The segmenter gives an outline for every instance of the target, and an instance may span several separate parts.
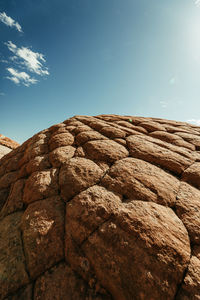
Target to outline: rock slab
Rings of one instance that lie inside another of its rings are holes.
[[[5,135],[0,134],[0,159],[5,155],[9,153],[9,152],[13,150],[11,149],[16,149],[20,144],[14,141],[9,138],[4,136]]]

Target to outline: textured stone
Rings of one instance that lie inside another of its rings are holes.
[[[53,299],[58,300],[63,299],[76,300],[81,299],[85,292],[85,286],[84,281],[75,274],[68,266],[62,263],[57,266],[53,267],[49,273],[48,271],[37,280],[35,285],[34,294],[34,300],[49,300]]]
[[[47,269],[52,266],[56,263],[63,259],[64,255],[64,249],[63,245],[64,237],[64,204],[59,197],[55,197],[44,200],[38,201],[29,205],[25,211],[22,217],[21,225],[23,236],[24,249],[26,256],[27,262],[27,266],[31,277],[35,278],[42,273]]]
[[[9,214],[18,210],[22,210],[23,206],[23,190],[25,182],[25,180],[23,179],[18,179],[11,187],[10,194],[6,196],[8,196],[5,200],[6,202],[3,208],[0,212],[0,217],[5,215]]]
[[[19,289],[21,287],[29,282],[28,274],[27,273],[25,263],[25,259],[23,250],[23,246],[21,238],[20,226],[20,222],[22,214],[18,212],[13,214],[6,217],[0,221],[0,299],[3,299],[7,294],[12,293]]]
[[[200,244],[200,191],[196,189],[188,184],[183,182],[181,182],[180,188],[178,194],[177,193],[177,198],[175,206],[176,210],[176,213],[178,216],[182,221],[187,229],[192,243],[196,244]]]
[[[74,140],[74,138],[72,134],[65,132],[67,133],[62,133],[54,135],[50,140],[49,143],[50,150],[54,150],[56,148],[63,146],[69,146],[73,144]]]
[[[59,181],[61,188],[61,194],[63,198],[63,199],[68,200],[83,190],[95,184],[99,181],[103,174],[103,172],[98,165],[91,161],[91,160],[83,158],[72,158],[66,164],[62,166],[61,171],[60,169]]]
[[[182,281],[182,275],[190,259],[190,247],[187,232],[182,223],[171,210],[153,203],[147,203],[140,201],[135,201],[123,208],[109,220],[101,225],[85,242],[82,247],[90,262],[94,268],[98,278],[111,293],[114,299],[120,300],[131,299],[174,299],[178,284]],[[152,295],[152,285],[154,290]]]
[[[20,289],[15,293],[5,298],[5,300],[32,300],[32,291],[33,289],[32,284],[28,284],[27,286],[23,287]]]
[[[78,145],[82,145],[87,142],[89,141],[100,140],[104,140],[107,138],[105,137],[101,134],[99,132],[93,131],[89,130],[91,131],[84,131],[77,134],[76,139],[76,144]]]
[[[149,132],[157,131],[161,130],[164,131],[166,130],[165,127],[156,122],[150,121],[144,121],[146,122],[142,122],[141,121],[140,126],[144,128]]]
[[[93,160],[100,160],[111,163],[115,161],[123,158],[128,156],[130,154],[129,153],[125,147],[111,140],[97,140],[99,141],[94,141],[88,142],[82,146],[88,158],[92,159]]]
[[[26,167],[27,173],[28,174],[30,174],[37,171],[40,171],[50,168],[50,164],[48,159],[48,155],[40,155],[42,156],[37,156],[30,160]]]
[[[200,189],[200,162],[197,162],[193,164],[186,169],[183,174],[182,178],[183,180],[188,182],[196,187]]]
[[[102,134],[108,137],[113,139],[116,138],[125,138],[126,136],[126,132],[125,132],[122,130],[118,128],[116,128],[112,126],[108,127],[108,126],[104,127],[99,131],[102,133]]]
[[[188,142],[195,146],[196,148],[196,150],[200,150],[200,137],[198,132],[197,135],[192,134],[192,133],[179,132],[175,133],[184,139]]]
[[[168,146],[168,144],[164,142],[157,142],[157,139],[152,138],[148,138],[141,136],[131,136],[127,138],[127,143],[131,156],[147,161],[162,167],[172,172],[177,174],[181,174],[184,170],[192,164],[193,160],[192,158],[186,157],[179,153],[179,148],[175,146]]]
[[[80,244],[95,230],[96,230],[101,223],[109,218],[114,211],[116,211],[119,205],[121,205],[121,201],[120,197],[102,187],[96,185],[86,190],[80,193],[80,194],[73,198],[73,200],[68,203],[66,207],[66,231],[70,230],[76,243]]]
[[[147,118],[131,116],[101,115],[96,117],[84,116],[76,116],[40,132],[0,159],[0,300],[38,300],[42,299],[73,300],[194,300],[200,299],[200,263],[200,146],[199,142],[200,128],[186,123],[155,118]]]
[[[9,189],[0,189],[0,211],[2,209],[5,204],[6,201],[9,193]],[[0,213],[1,215],[1,211]]]
[[[58,183],[57,177],[58,177],[57,173],[58,173],[56,169],[51,169],[47,171],[41,171],[32,173],[31,175],[26,182],[24,189],[24,195],[23,200],[25,204],[30,203],[34,201],[43,199],[44,198],[58,194],[58,186],[57,181]]]
[[[176,178],[159,168],[145,161],[133,158],[126,158],[116,162],[109,170],[103,179],[101,184],[109,189],[120,194],[124,197],[124,201],[140,200],[156,202],[163,205],[174,206],[176,199],[176,195],[178,191],[179,186],[179,182]]]
[[[69,159],[73,157],[75,152],[76,148],[75,148],[71,146],[65,146],[57,148],[56,149],[49,153],[49,159],[53,167],[59,167],[65,162]]]
[[[177,300],[199,300],[200,298],[200,261],[197,257],[193,256],[192,256],[184,281],[181,287],[177,297]]]
[[[184,147],[194,151],[195,150],[195,146],[186,141],[184,141],[182,137],[179,136],[168,132],[162,131],[155,131],[151,133],[150,132],[150,136],[154,137],[169,143],[173,144],[177,146]]]
[[[0,178],[0,189],[6,188],[10,186],[17,178],[17,172],[10,172],[8,173],[7,173],[3,176]]]

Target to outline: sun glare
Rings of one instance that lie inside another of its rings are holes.
[[[195,5],[200,7],[200,0],[195,0]]]
[[[200,62],[200,13],[198,10],[198,13],[192,16],[188,25],[187,35],[188,37],[188,45],[190,54],[194,60]],[[195,2],[200,8],[200,0],[199,0]]]

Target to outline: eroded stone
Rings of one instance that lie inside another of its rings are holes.
[[[91,264],[94,268],[97,277],[116,300],[131,299],[169,299],[173,299],[176,293],[177,287],[181,281],[184,272],[190,259],[190,246],[187,231],[181,222],[171,209],[163,207],[157,204],[139,201],[135,201],[123,208],[109,220],[97,229],[85,242],[82,247]]]
[[[192,256],[186,275],[184,279],[183,285],[181,287],[179,292],[177,296],[177,300],[196,300],[200,299],[200,261],[197,257],[193,256]]]
[[[0,300],[34,300],[38,299],[77,300],[133,300],[178,300],[200,299],[199,287],[200,231],[200,200],[199,169],[200,158],[199,143],[200,127],[190,125],[185,123],[154,118],[146,118],[130,116],[103,115],[95,117],[83,116],[76,116],[40,132],[9,153],[0,160]]]
[[[62,196],[66,201],[80,192],[85,189],[97,183],[103,175],[103,172],[101,168],[91,160],[83,158],[80,158],[76,157],[78,158],[73,158],[69,160],[66,164],[61,167],[59,178],[59,183],[61,187],[61,194]]]
[[[21,224],[21,228],[23,233],[23,237],[24,249],[27,261],[27,266],[31,277],[35,278],[42,273],[47,269],[63,259],[64,255],[64,204],[62,200],[57,196],[30,204],[23,214]]]
[[[92,159],[93,160],[99,160],[112,163],[113,162],[128,156],[130,154],[129,153],[125,147],[111,140],[99,140],[97,141],[90,141],[83,145],[83,148],[88,158]]]
[[[146,137],[139,135],[141,136],[131,136],[127,138],[127,143],[131,156],[137,158],[147,161],[162,167],[172,172],[177,174],[181,174],[184,170],[192,164],[193,160],[178,153],[179,149],[174,148],[177,146],[169,147],[166,142],[162,142],[157,143],[157,139],[149,138],[147,139]]]
[[[31,175],[26,182],[24,189],[24,193],[23,202],[27,204],[28,204],[37,200],[39,200],[59,194],[58,193],[58,171],[54,168],[47,171],[41,171],[32,173]]]
[[[179,186],[179,181],[173,176],[169,174],[157,167],[149,163],[139,159],[133,158],[126,158],[116,162],[110,169],[102,180],[102,185],[111,190],[120,194],[124,197],[124,201],[140,200],[156,202],[163,205],[168,206],[173,206],[176,200],[176,196]]]
[[[9,293],[13,293],[21,287],[29,282],[29,278],[26,270],[26,266],[24,254],[23,249],[23,244],[21,238],[20,223],[22,215],[22,212],[17,212],[13,214],[6,217],[0,221],[0,299],[2,299]]]

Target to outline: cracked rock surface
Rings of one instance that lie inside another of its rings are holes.
[[[200,300],[200,127],[185,123],[161,119],[111,115],[101,115],[96,117],[84,116],[75,116],[38,133],[0,160],[0,300],[93,300]]]

